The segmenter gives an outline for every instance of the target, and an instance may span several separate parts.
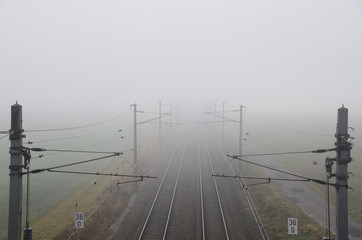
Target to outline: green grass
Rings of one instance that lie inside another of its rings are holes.
[[[81,208],[83,203],[84,210],[88,210],[97,205],[100,199],[96,198],[105,194],[110,185],[110,178],[93,178],[89,176],[84,176],[56,173],[43,172],[39,174],[31,175],[30,180],[31,187],[30,200],[30,225],[34,229],[33,233],[34,239],[38,239],[40,233],[42,234],[55,225],[60,218],[64,218],[62,223],[58,224],[54,232],[62,232],[63,222],[67,222],[72,226],[72,220],[75,208],[75,203],[84,195],[80,203]],[[101,135],[93,138],[69,140],[58,142],[41,143],[39,147],[59,149],[71,149],[75,147],[83,146],[79,150],[101,149],[103,151],[111,151],[119,149],[125,150],[129,144],[127,141],[131,142],[131,137],[122,139],[109,141],[107,137]],[[0,147],[1,155],[0,168],[0,201],[1,205],[0,210],[0,239],[6,239],[7,231],[9,181],[8,170],[9,161],[8,148],[8,142],[2,141]],[[132,167],[132,162],[123,159],[131,159],[132,152],[127,152],[120,158],[111,158],[85,165],[72,167],[71,170],[75,170],[91,172],[101,171],[108,166],[107,170],[115,172],[117,167],[119,167],[119,173],[126,171]],[[32,159],[31,169],[42,168],[94,158],[94,155],[80,154],[55,154],[51,153],[45,158],[38,159],[36,158]],[[146,148],[154,146],[155,140],[151,138],[146,145],[140,146],[139,156],[148,155]],[[156,131],[149,131],[140,135],[139,141],[147,140]],[[25,184],[23,184],[23,212],[25,212]],[[56,138],[60,136],[41,136],[39,140]],[[102,140],[108,140],[101,144],[96,144]],[[89,134],[87,131],[78,135],[85,135]],[[29,140],[36,140],[37,138],[29,138]],[[21,223],[25,224],[25,218]],[[94,185],[94,180],[98,183]],[[112,181],[116,181],[115,177]]]
[[[61,199],[44,213],[32,220],[33,234],[33,239],[39,239],[43,236],[43,239],[64,239],[70,236],[74,230],[73,223],[74,225],[75,202],[79,211],[84,212],[87,220],[85,224],[86,226],[82,231],[82,237],[88,239],[100,239],[107,237],[109,227],[119,217],[119,213],[127,206],[127,202],[133,191],[133,184],[127,184],[116,186],[116,183],[121,180],[120,177],[106,177],[98,176],[90,179],[81,184],[69,193],[66,197]],[[154,158],[154,154],[153,149],[140,149],[139,154],[149,156],[144,160],[140,160],[140,166],[145,172],[150,166]],[[117,161],[109,166],[107,172],[114,172],[117,167],[122,168]],[[132,174],[132,164],[128,164],[124,166],[124,173],[128,174]],[[91,218],[87,219],[89,215],[98,206],[100,207],[93,214]],[[123,157],[131,159],[132,151]],[[99,204],[105,199],[104,204]],[[154,141],[150,143],[154,146]],[[112,194],[110,192],[112,185]],[[44,238],[44,234],[46,234],[46,238]]]
[[[253,198],[260,215],[269,235],[270,239],[292,239],[292,238],[287,231],[287,219],[290,217],[298,218],[299,233],[294,239],[311,239],[309,240],[322,239],[326,234],[325,229],[307,215],[295,204],[286,196],[281,192],[277,186],[272,183],[270,184],[248,187]],[[273,135],[265,135],[267,137],[257,138],[254,142],[266,152],[288,151],[287,143],[285,143],[281,146],[277,145],[274,139],[267,139]],[[230,152],[237,152],[237,141],[235,135],[229,135],[226,141]],[[242,165],[247,168],[248,175],[260,176],[264,175],[260,168],[247,164]],[[288,162],[293,170],[298,169],[296,172],[301,174],[299,164]],[[311,174],[309,163],[314,166],[311,159],[310,162],[306,163],[306,172],[307,176]],[[273,141],[274,147],[269,150],[270,144]],[[316,173],[320,174],[319,169]]]
[[[335,152],[329,152],[331,153],[319,154],[296,155],[290,156],[273,156],[273,158],[283,165],[291,172],[311,178],[317,179],[326,180],[326,174],[324,165],[326,157],[335,157]],[[356,160],[349,163],[349,171],[353,172],[354,175],[349,177],[349,184],[353,189],[348,192],[349,207],[348,205],[349,215],[360,222],[362,222],[362,207],[360,203],[362,202],[362,162]],[[308,185],[322,197],[326,199],[326,186],[310,182]],[[284,143],[279,144],[274,142],[274,146],[277,150],[275,151],[281,151],[283,146],[287,148],[283,151],[289,151],[300,150],[300,148],[291,147]],[[272,152],[268,149],[268,145],[264,138],[264,142],[258,140],[254,141],[266,152]],[[335,204],[335,188],[330,186],[330,200],[332,204]],[[352,151],[352,156],[356,159],[361,159],[362,155],[360,151]],[[320,141],[319,147],[325,146],[330,147],[334,147]],[[298,140],[302,146],[303,138],[299,138]],[[330,178],[331,183],[335,182],[335,178]],[[309,147],[310,150],[317,149],[317,147],[313,148]],[[335,169],[334,165],[333,169]]]
[[[93,178],[75,189],[65,198],[60,201],[52,208],[32,221],[33,233],[34,239],[39,239],[42,237],[45,239],[55,239],[61,232],[63,236],[72,234],[74,215],[76,209],[76,202],[77,204],[77,210],[81,212],[85,212],[86,217],[90,214],[97,205],[102,201],[104,197],[108,195],[110,191],[110,183],[107,179]],[[114,186],[118,179],[113,179],[112,183]],[[130,191],[122,189],[122,193],[126,193]],[[118,193],[120,189],[114,189],[114,192]],[[48,237],[44,238],[44,233]],[[64,229],[68,229],[69,230],[64,232]],[[64,221],[59,222],[62,218]]]
[[[264,153],[281,152],[312,150],[334,148],[336,142],[334,135],[336,127],[336,117],[314,116],[310,118],[304,115],[279,117],[269,115],[267,116],[248,116],[253,120],[246,123],[248,130],[244,130],[250,134],[246,138],[257,145]],[[349,121],[349,125],[355,127],[355,131],[350,130],[350,135],[355,138],[351,141],[354,145],[351,154],[353,160],[348,166],[349,172],[352,172],[349,179],[349,186],[354,189],[348,192],[349,209],[349,215],[358,221],[362,223],[362,207],[360,203],[362,202],[362,132],[361,117],[357,116],[351,115]],[[280,156],[273,156],[273,158],[283,165],[291,172],[311,178],[326,180],[325,161],[326,157],[335,157],[337,153],[333,151],[328,153],[318,154],[297,154]],[[322,197],[326,198],[326,186],[314,183],[306,183]],[[330,189],[330,197],[331,203],[335,203],[335,190],[332,186]],[[237,137],[234,125],[234,129],[230,131],[230,139],[237,142]],[[335,178],[331,178],[330,182],[335,182]],[[335,171],[335,164],[332,169]]]
[[[253,198],[254,202],[261,217],[270,239],[291,239],[291,235],[288,235],[287,219],[290,217],[298,219],[298,235],[293,239],[308,240],[322,239],[325,234],[325,229],[323,228],[315,221],[308,216],[286,196],[283,194],[275,184],[271,183],[272,184],[261,185],[249,187],[249,190]],[[261,176],[261,170],[254,167],[247,167],[248,174]]]

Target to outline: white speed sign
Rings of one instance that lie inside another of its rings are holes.
[[[297,218],[288,218],[288,234],[293,235],[297,235],[298,233],[298,223]]]
[[[84,228],[84,213],[82,212],[76,212],[75,215],[75,223],[74,221],[75,227],[76,229],[83,228]]]

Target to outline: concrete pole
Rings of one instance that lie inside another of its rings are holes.
[[[134,154],[134,175],[137,175],[138,173],[138,158],[137,153],[138,149],[137,142],[137,106],[138,105],[134,104],[130,106],[133,106],[134,110],[134,150],[133,148]]]
[[[336,240],[348,240],[348,164],[351,160],[350,153],[351,145],[348,141],[349,136],[348,131],[348,109],[343,106],[338,109],[338,113],[336,135],[335,134],[337,142],[336,143],[337,151],[336,164],[337,162],[336,171],[336,226]]]
[[[217,129],[218,125],[216,122],[217,121],[216,117],[217,111],[217,102],[215,99],[214,104],[214,121],[216,126],[215,129]]]
[[[176,109],[175,114],[175,120],[177,123],[178,119],[178,103],[176,100],[175,107],[175,111]]]
[[[240,122],[239,131],[239,154],[238,154],[241,158],[242,152],[242,110],[243,106],[241,104],[240,106],[240,117],[239,124]]]
[[[137,107],[136,103],[132,105],[131,104],[131,108],[133,105],[134,111],[134,145],[133,149],[134,155],[134,167],[133,165],[134,170],[134,174],[135,176],[138,175],[138,154],[137,137]],[[134,191],[136,192],[138,189],[138,184],[136,181],[134,184]]]
[[[239,150],[238,154],[240,158],[242,155],[242,107],[244,106],[240,105],[240,109],[239,112],[240,110],[239,130]],[[237,165],[238,169],[240,175],[242,175],[241,168],[242,170],[241,161],[238,161]]]
[[[22,134],[23,131],[22,126],[22,106],[16,103],[16,104],[11,106],[11,113],[10,146],[10,167],[9,165],[10,173],[9,202],[8,229],[8,239],[15,240],[21,240],[21,231],[22,209],[22,169],[23,165],[22,160],[22,138],[24,137]]]
[[[172,102],[170,99],[170,128],[172,125]]]
[[[242,143],[243,139],[242,132],[242,114],[243,108],[247,108],[245,106],[241,105],[240,106],[240,117],[239,124],[240,122],[239,131],[239,155],[241,158],[242,154]],[[242,166],[241,168],[242,162],[240,161],[238,161],[238,165],[240,173],[241,173],[241,172]]]
[[[159,150],[161,150],[161,117],[162,111],[161,113],[162,109],[162,105],[161,101],[157,102],[159,103]]]
[[[222,142],[224,145],[224,124],[225,118],[224,120],[225,112],[225,102],[223,102],[222,105]]]
[[[246,110],[246,106],[240,105],[240,117],[239,124],[240,122],[239,131],[239,156],[242,156],[242,139],[243,141],[242,132],[242,112],[243,110],[241,109],[245,108]]]

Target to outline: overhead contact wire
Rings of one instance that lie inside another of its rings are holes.
[[[253,154],[243,155],[239,156],[235,155],[237,157],[243,157],[260,156],[264,156],[281,155],[299,154],[314,153],[323,153],[331,151],[335,151],[336,149],[337,148],[332,148],[330,149],[322,149],[314,150],[304,151],[286,152],[268,153],[257,154]]]
[[[122,116],[131,110],[127,110],[121,114],[114,117],[110,119],[99,122],[92,124],[85,125],[72,127],[64,128],[45,129],[31,130],[26,130],[23,132],[42,132],[59,131],[73,130],[78,129],[85,128],[100,125],[109,122]]]

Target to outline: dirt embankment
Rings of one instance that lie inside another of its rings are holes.
[[[117,189],[116,187],[110,194],[109,190],[98,196],[97,200],[100,204],[104,200],[99,206],[88,219],[86,215],[86,226],[84,229],[80,229],[79,233],[82,239],[96,240],[107,239],[109,234],[109,230],[112,225],[120,216],[127,206],[128,201],[131,196],[133,191],[132,187],[131,185]],[[73,236],[69,239],[78,239],[78,233],[74,231],[74,225],[68,225],[53,239],[57,240],[61,240],[68,239],[73,231]]]

